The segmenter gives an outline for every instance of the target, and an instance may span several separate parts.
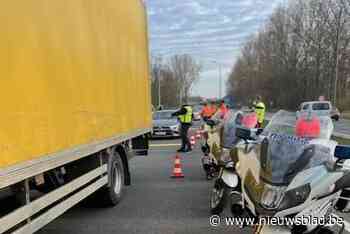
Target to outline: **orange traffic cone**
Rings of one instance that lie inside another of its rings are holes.
[[[181,164],[179,155],[177,155],[176,154],[174,163],[173,176],[172,174],[171,178],[184,178],[184,174],[182,172]]]

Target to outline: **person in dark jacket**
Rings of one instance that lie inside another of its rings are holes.
[[[180,133],[181,138],[182,142],[182,145],[178,152],[188,152],[192,150],[192,149],[188,136],[188,131],[192,124],[193,116],[193,110],[191,106],[189,105],[183,105],[181,109],[178,111],[173,113],[172,116],[176,116],[178,117],[181,124]]]

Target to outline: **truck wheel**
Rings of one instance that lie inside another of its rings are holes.
[[[99,196],[100,200],[104,205],[109,206],[114,206],[118,204],[121,200],[123,195],[124,187],[124,182],[125,174],[123,163],[121,157],[117,151],[116,152],[115,150],[114,155],[109,156],[112,158],[109,160],[108,171],[108,184],[99,191]]]

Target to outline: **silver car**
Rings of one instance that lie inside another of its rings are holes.
[[[157,111],[153,113],[153,128],[152,137],[179,137],[180,124],[176,116],[172,116],[170,115],[176,111],[174,110],[163,110],[161,111]]]

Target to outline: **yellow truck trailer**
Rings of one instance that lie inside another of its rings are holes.
[[[0,11],[0,130],[0,191],[14,192],[22,203],[20,207],[0,218],[0,232],[30,233],[34,232],[92,193],[99,199],[95,200],[111,205],[117,204],[121,198],[124,185],[130,184],[130,174],[128,166],[128,160],[132,147],[145,155],[148,148],[147,136],[151,129],[151,110],[149,77],[147,19],[144,5],[141,0],[2,0]],[[31,190],[39,190],[44,195],[31,202]]]

